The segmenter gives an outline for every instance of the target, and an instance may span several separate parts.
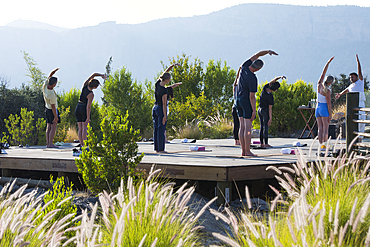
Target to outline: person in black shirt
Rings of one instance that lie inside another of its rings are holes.
[[[78,138],[79,136],[80,147],[84,147],[84,140],[87,140],[87,127],[90,122],[91,112],[91,106],[94,96],[92,90],[97,88],[101,84],[98,80],[93,78],[98,76],[102,77],[105,81],[107,75],[98,73],[94,73],[83,83],[82,91],[80,96],[79,101],[75,109],[75,115],[77,120],[78,126]]]
[[[240,127],[239,136],[242,152],[242,156],[256,156],[250,151],[251,133],[252,123],[256,115],[256,101],[255,94],[257,91],[257,84],[258,86],[257,78],[255,72],[259,71],[263,66],[263,61],[257,58],[268,54],[271,55],[278,55],[277,53],[271,50],[264,50],[257,53],[251,57],[240,66],[237,75],[238,81],[237,90],[237,94],[236,107],[238,114],[240,122]]]
[[[165,86],[169,83],[171,79],[171,75],[169,73],[174,66],[179,66],[179,64],[174,64],[169,66],[159,78],[155,85],[155,103],[152,110],[152,115],[154,131],[153,130],[154,150],[157,152],[161,153],[165,152],[165,132],[167,117],[167,96],[168,94],[167,89]]]
[[[272,93],[272,92],[276,92],[280,86],[280,84],[277,80],[287,78],[284,76],[280,76],[275,78],[265,85],[261,93],[259,106],[258,110],[258,114],[260,122],[260,139],[261,147],[270,148],[272,148],[272,146],[268,144],[268,129],[271,124],[272,118],[272,107],[274,104],[274,99]]]

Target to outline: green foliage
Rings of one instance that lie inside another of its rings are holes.
[[[152,124],[151,110],[153,105],[153,95],[149,95],[145,90],[144,86],[132,80],[131,73],[123,65],[122,69],[118,70],[106,80],[102,89],[104,96],[104,102],[109,106],[113,106],[123,116],[127,111],[129,115],[128,120],[131,125],[132,125],[134,129],[138,129],[142,131]],[[151,83],[146,82],[147,86]]]
[[[195,118],[194,120],[188,123],[188,121],[185,122],[185,124],[177,128],[174,126],[172,126],[172,131],[167,131],[173,133],[176,139],[177,138],[181,139],[185,138],[192,139],[201,139],[203,135],[201,130],[200,129],[200,123]]]
[[[20,116],[17,114],[14,115],[12,114],[9,115],[8,119],[4,119],[5,124],[9,134],[8,142],[12,145],[17,145],[21,144],[24,145],[28,144],[31,145],[38,144],[38,137],[41,135],[39,134],[45,126],[43,123],[44,119],[38,119],[36,123],[36,130],[35,127],[34,115],[33,111],[29,111],[25,108],[21,108]]]
[[[121,180],[127,181],[128,177],[138,175],[136,170],[137,164],[143,159],[144,153],[137,157],[138,147],[136,142],[140,140],[139,132],[130,127],[128,119],[128,113],[123,117],[112,109],[108,109],[100,125],[103,136],[100,142],[89,125],[88,132],[88,139],[86,143],[90,150],[84,149],[80,157],[75,160],[80,174],[81,173],[84,181],[89,189],[94,193],[98,193],[103,190],[112,191],[117,191]]]
[[[204,94],[208,100],[212,101],[215,106],[218,106],[220,111],[226,113],[227,115],[231,115],[231,113],[233,102],[233,84],[235,80],[236,74],[235,70],[226,65],[226,60],[223,65],[220,59],[215,64],[214,60],[210,60],[206,68],[206,71],[204,75]]]
[[[67,92],[63,91],[63,93],[58,95],[58,108],[62,108],[67,109],[65,108],[70,107],[70,110],[68,114],[64,116],[65,121],[71,126],[74,126],[77,130],[77,124],[75,114],[75,109],[79,101],[79,96],[80,98],[81,91],[74,87],[73,87]]]
[[[44,204],[49,204],[40,214],[39,224],[43,220],[43,216],[54,210],[59,209],[59,210],[54,218],[50,223],[50,225],[55,222],[61,219],[68,214],[72,214],[76,215],[77,211],[77,207],[73,203],[73,199],[72,197],[73,193],[72,189],[73,185],[72,181],[69,186],[66,185],[64,177],[58,177],[54,183],[52,174],[50,177],[50,182],[53,186],[44,197],[43,200]],[[60,203],[63,202],[65,203]]]
[[[45,133],[46,125],[46,120],[41,118],[38,118],[36,124],[36,135],[35,135],[37,139],[37,144],[40,145],[46,145],[46,131]]]
[[[22,50],[23,55],[23,59],[24,58],[27,65],[28,74],[26,74],[27,76],[31,78],[31,80],[30,82],[32,87],[36,89],[42,89],[43,84],[47,77],[37,66],[37,64],[31,56],[27,52],[23,51]]]
[[[22,85],[20,88],[8,89],[8,81],[0,78],[0,97],[2,105],[0,108],[0,132],[4,132],[7,130],[5,124],[4,119],[8,118],[10,114],[16,114],[20,115],[21,108],[26,108],[29,110],[34,112],[34,119],[44,118],[45,114],[45,109],[43,96],[42,91],[29,86]]]
[[[203,67],[203,63],[197,58],[194,59],[194,62],[191,63],[189,60],[190,57],[182,53],[182,57],[178,56],[176,58],[170,58],[170,64],[174,64],[177,63],[181,65],[173,68],[171,73],[173,82],[182,82],[183,84],[175,89],[175,101],[183,103],[187,101],[187,97],[190,95],[195,95],[195,97],[200,97],[201,93],[203,85],[202,86],[204,76]],[[168,66],[161,62],[164,71]]]
[[[199,127],[205,137],[213,139],[224,139],[229,137],[233,135],[233,121],[230,121],[227,117],[223,116],[218,112],[216,116],[208,116],[204,121],[200,122]]]
[[[58,106],[58,110],[60,115],[61,122],[57,124],[57,130],[54,139],[55,142],[66,142],[67,137],[67,133],[69,129],[70,125],[68,121],[67,122],[67,117],[70,111],[70,107],[68,106],[67,108],[61,107]]]
[[[194,120],[200,121],[204,119],[208,116],[216,115],[216,110],[213,106],[213,103],[205,97],[204,93],[200,93],[202,94],[198,97],[192,94],[186,97],[186,102],[182,103],[178,101],[174,101],[169,103],[169,113],[167,126],[173,126],[178,129],[180,126],[184,126],[186,122],[190,122]]]
[[[298,110],[299,105],[307,105],[310,100],[316,98],[316,94],[313,88],[313,84],[308,84],[302,80],[298,80],[293,84],[289,84],[285,81],[282,81],[281,86],[277,92],[273,92],[274,98],[274,104],[272,108],[272,120],[271,125],[269,128],[269,134],[275,134],[278,132],[282,132],[284,133],[301,129],[305,126],[304,120]],[[258,91],[256,94],[256,109],[258,109],[261,94],[264,84],[258,86]],[[256,118],[253,122],[253,128],[259,128],[259,119],[257,113]],[[307,114],[306,118],[307,120],[309,116]]]

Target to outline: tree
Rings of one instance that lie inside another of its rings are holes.
[[[89,189],[95,193],[103,192],[103,190],[117,192],[122,180],[126,183],[129,176],[133,177],[139,174],[136,168],[145,154],[137,155],[138,149],[137,141],[139,141],[139,132],[131,127],[128,121],[128,116],[127,111],[124,117],[115,109],[107,108],[100,126],[103,134],[103,138],[100,142],[97,137],[89,126],[88,133],[89,138],[86,143],[90,150],[85,149],[76,161],[77,168],[82,175],[84,181]]]
[[[312,99],[316,98],[316,94],[313,88],[313,84],[308,84],[302,80],[298,80],[292,84],[288,84],[285,80],[280,83],[281,87],[275,92],[273,92],[274,100],[274,104],[272,108],[272,122],[269,128],[269,133],[272,134],[281,133],[285,133],[302,129],[306,125],[301,115],[298,110],[299,105],[306,105]],[[261,92],[265,83],[259,85],[258,90],[256,94],[257,104],[257,109],[258,109]],[[253,123],[254,128],[259,128],[259,124],[258,113]],[[310,116],[306,116],[306,120],[307,118]]]
[[[174,101],[183,103],[187,101],[186,97],[192,94],[196,97],[199,97],[203,88],[203,69],[202,67],[203,63],[197,58],[195,58],[193,63],[189,62],[190,57],[183,54],[182,57],[178,56],[175,58],[170,58],[170,64],[177,63],[181,65],[174,67],[171,73],[173,82],[182,82],[183,84],[175,89],[174,95],[175,97]],[[168,67],[161,61],[162,66],[164,71]]]
[[[36,89],[40,89],[41,91],[44,82],[47,78],[47,77],[37,66],[37,64],[31,56],[27,52],[23,51],[22,50],[23,55],[23,59],[24,58],[27,65],[28,74],[26,74],[27,76],[31,78],[31,80],[30,82],[32,87],[33,87]]]
[[[204,94],[208,100],[212,101],[214,105],[218,107],[220,112],[225,113],[230,116],[233,103],[233,84],[235,80],[236,74],[235,70],[226,65],[226,61],[222,64],[221,60],[217,60],[216,64],[214,60],[210,60],[206,68],[206,71],[204,75]]]
[[[102,88],[104,95],[103,99],[107,106],[113,106],[117,110],[123,115],[128,111],[128,120],[132,126],[136,129],[140,129],[140,131],[144,131],[147,128],[152,125],[151,111],[153,104],[152,96],[147,93],[144,86],[132,80],[131,72],[127,70],[124,65],[121,69],[119,69],[106,80]],[[146,82],[149,87],[150,83]]]

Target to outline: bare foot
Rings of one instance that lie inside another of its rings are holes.
[[[48,146],[46,147],[48,148],[59,148],[59,147],[53,144],[52,144]]]
[[[266,147],[265,144],[261,144],[260,147],[262,148]]]
[[[235,145],[240,145],[240,141],[239,140],[235,140]]]
[[[167,151],[155,151],[158,153],[167,153]]]
[[[242,153],[242,156],[250,156],[254,157],[258,156],[254,154],[250,152],[251,153],[247,153],[243,155]]]
[[[274,147],[268,144],[265,144],[265,147],[268,148],[272,148]]]

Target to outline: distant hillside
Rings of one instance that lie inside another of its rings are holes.
[[[55,32],[61,32],[69,30],[70,29],[58,27],[43,23],[35,21],[23,20],[16,20],[6,25],[6,26],[11,27],[25,28],[34,29],[40,29],[47,30]]]
[[[341,73],[349,73],[356,70],[355,54],[358,53],[363,67],[363,74],[368,76],[370,69],[370,58],[368,54],[370,47],[370,8],[347,6],[312,7],[270,4],[243,4],[206,15],[186,18],[168,18],[135,25],[117,24],[113,22],[102,23],[96,26],[60,31],[44,28],[27,28],[24,23],[22,28],[8,25],[0,28],[0,74],[11,79],[10,86],[18,86],[29,79],[25,77],[26,65],[22,57],[21,50],[26,51],[38,62],[39,66],[46,74],[57,66],[61,68],[57,75],[62,82],[60,89],[68,90],[73,86],[80,88],[83,81],[93,72],[104,72],[109,57],[113,56],[113,68],[116,69],[124,65],[132,72],[133,77],[143,82],[146,78],[153,81],[162,68],[160,64],[161,60],[168,64],[168,58],[184,53],[200,59],[206,64],[211,59],[222,59],[235,70],[246,59],[258,51],[264,49],[273,49],[280,55],[276,57],[263,56],[266,66],[256,74],[261,82],[279,75],[286,75],[289,82],[295,82],[297,78],[316,83],[327,60],[334,55],[335,59],[330,66],[328,73],[337,76]]]

